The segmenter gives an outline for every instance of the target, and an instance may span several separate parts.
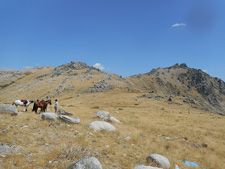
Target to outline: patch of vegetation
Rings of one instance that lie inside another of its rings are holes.
[[[92,109],[100,109],[100,107],[99,106],[96,106],[92,107]]]

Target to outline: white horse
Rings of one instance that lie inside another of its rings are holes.
[[[12,105],[15,105],[17,108],[18,104],[20,106],[26,107],[26,112],[28,107],[31,103],[35,102],[32,100],[17,100],[13,102]]]

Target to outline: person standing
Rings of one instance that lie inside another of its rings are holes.
[[[54,107],[56,113],[58,109],[58,101],[59,100],[55,99],[55,106]]]

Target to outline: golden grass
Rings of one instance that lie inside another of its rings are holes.
[[[5,157],[0,156],[0,168],[61,168],[66,168],[69,164],[78,159],[88,156],[93,156],[97,158],[105,169],[112,168],[125,168],[130,169],[140,164],[146,164],[146,157],[150,154],[160,154],[165,156],[170,160],[172,169],[177,164],[180,168],[185,169],[192,168],[183,165],[184,160],[195,162],[203,169],[225,169],[225,146],[224,142],[225,138],[225,127],[224,123],[225,117],[212,114],[192,108],[188,105],[183,105],[169,104],[165,101],[156,101],[152,99],[144,98],[138,98],[144,93],[126,93],[118,91],[113,91],[106,93],[83,94],[79,97],[75,96],[72,93],[65,96],[58,97],[60,108],[68,111],[74,114],[73,117],[79,117],[82,123],[75,125],[69,124],[59,121],[55,121],[49,122],[41,119],[39,114],[31,113],[31,105],[27,112],[14,116],[10,116],[4,113],[0,117],[0,142],[15,146],[13,153],[5,153]],[[116,127],[117,132],[107,132],[105,131],[95,132],[88,128],[88,123],[98,119],[93,118],[95,114],[99,110],[109,111],[110,115],[120,120],[122,124],[111,123]],[[179,102],[179,98],[174,98],[175,102]],[[53,106],[48,108],[53,112]],[[132,140],[125,140],[129,136]],[[119,110],[119,114],[114,112]],[[2,132],[3,129],[8,132]]]

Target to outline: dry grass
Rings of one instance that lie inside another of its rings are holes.
[[[79,97],[75,97],[71,94],[58,98],[61,108],[75,114],[72,116],[80,118],[81,123],[77,125],[67,124],[60,121],[56,121],[50,122],[42,120],[39,115],[31,111],[31,106],[29,107],[28,112],[20,114],[17,116],[11,116],[4,114],[0,115],[0,142],[15,146],[13,153],[5,153],[5,157],[0,156],[0,168],[44,168],[65,168],[72,162],[86,156],[92,156],[97,157],[102,165],[104,169],[116,168],[120,169],[125,168],[130,169],[139,164],[146,164],[146,158],[150,153],[165,155],[170,160],[172,169],[176,164],[183,169],[191,168],[183,165],[184,160],[195,162],[203,169],[225,169],[225,160],[224,156],[225,152],[225,127],[224,123],[225,117],[211,114],[191,108],[189,105],[183,105],[169,104],[165,101],[156,101],[152,99],[144,98],[138,98],[142,93],[126,93],[115,91],[106,93],[84,94]],[[113,123],[117,130],[116,132],[104,132],[106,131],[95,132],[88,128],[88,123],[94,121],[93,117],[98,110],[102,110],[109,111],[112,116],[120,120],[123,124],[117,124]],[[179,98],[174,98],[176,102],[179,102]],[[129,136],[132,140],[125,140]],[[114,112],[119,110],[119,114]],[[53,110],[53,106],[49,110]]]

